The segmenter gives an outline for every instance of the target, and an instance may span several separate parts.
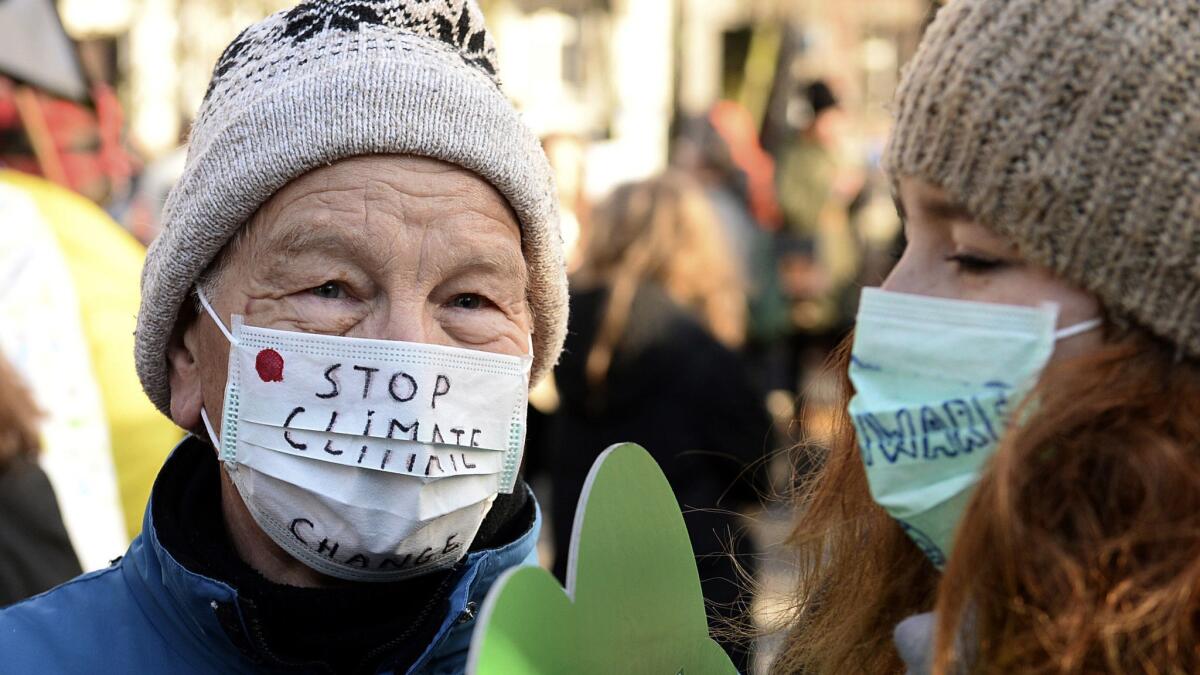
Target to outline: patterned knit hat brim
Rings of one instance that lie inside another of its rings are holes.
[[[147,253],[136,339],[137,368],[145,391],[160,410],[169,415],[170,395],[166,350],[181,307],[200,275],[256,210],[284,185],[306,172],[344,158],[374,154],[410,154],[442,160],[473,171],[504,195],[519,219],[529,279],[528,296],[534,319],[534,383],[556,364],[566,332],[567,287],[552,172],[539,143],[498,88],[492,47],[475,4],[462,0],[312,1],[272,16],[241,33],[221,58],[192,131],[185,171],[166,202],[163,231]]]

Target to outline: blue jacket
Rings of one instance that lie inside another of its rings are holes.
[[[126,555],[106,569],[86,574],[22,603],[0,610],[0,673],[268,673],[248,661],[230,640],[218,616],[219,608],[232,608],[241,623],[241,609],[236,591],[226,583],[188,571],[160,544],[148,506],[141,534],[131,545]],[[434,638],[408,673],[439,675],[463,672],[476,611],[496,578],[506,569],[522,564],[536,564],[536,544],[541,518],[539,510],[530,529],[507,546],[468,553],[463,573],[449,596],[450,608]],[[394,672],[385,667],[380,673]]]

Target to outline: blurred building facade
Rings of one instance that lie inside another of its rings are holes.
[[[771,143],[771,119],[784,119],[796,82],[821,76],[834,81],[861,134],[847,151],[870,155],[869,143],[887,133],[885,105],[894,87],[899,67],[915,47],[932,0],[482,0],[497,43],[506,90],[541,135],[571,134],[589,141],[586,192],[599,197],[617,183],[653,175],[666,165],[673,122],[682,115],[699,114],[720,97],[741,101],[767,125],[766,142]],[[293,4],[295,0],[58,0],[67,30],[105,61],[126,109],[133,146],[150,161],[176,148],[202,98],[211,68],[223,48],[246,24]]]

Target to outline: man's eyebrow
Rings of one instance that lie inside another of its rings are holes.
[[[326,227],[311,223],[293,223],[273,235],[267,243],[269,247],[288,257],[293,257],[308,253],[321,252],[345,256],[350,250],[356,250],[360,245],[359,237],[345,231],[335,232]]]
[[[522,255],[515,255],[508,251],[497,248],[467,255],[454,261],[451,266],[460,273],[471,272],[496,273],[525,280],[527,276],[527,272]]]
[[[279,261],[286,261],[316,253],[322,253],[341,259],[376,255],[381,252],[370,247],[370,243],[355,229],[349,232],[301,220],[292,222],[272,233],[264,243],[267,250],[272,252]],[[493,274],[527,281],[528,274],[523,254],[500,247],[490,247],[480,250],[470,250],[471,247],[452,247],[453,254],[444,261],[445,269],[457,274],[474,273]]]

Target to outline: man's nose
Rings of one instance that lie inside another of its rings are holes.
[[[387,301],[379,332],[379,339],[427,344],[438,343],[435,323],[426,308],[426,303],[414,299],[401,297]]]

